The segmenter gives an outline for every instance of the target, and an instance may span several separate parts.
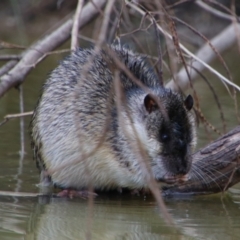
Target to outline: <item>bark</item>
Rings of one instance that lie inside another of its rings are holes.
[[[197,152],[193,156],[193,165],[189,173],[189,179],[185,182],[177,184],[173,186],[164,186],[162,190],[164,196],[187,195],[208,194],[221,192],[226,190],[230,187],[239,182],[240,182],[240,159],[239,161],[240,153],[240,125],[233,130]]]

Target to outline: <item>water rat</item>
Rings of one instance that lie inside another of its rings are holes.
[[[153,177],[158,181],[172,182],[188,173],[191,166],[191,153],[196,141],[194,118],[191,112],[193,105],[193,100],[190,95],[184,99],[181,95],[163,87],[153,69],[147,62],[145,57],[120,46],[111,46],[110,49],[126,67],[147,89],[144,89],[134,82],[124,71],[119,69],[112,57],[104,50],[97,52],[93,48],[87,49],[79,49],[63,60],[60,64],[50,75],[44,86],[43,91],[33,115],[32,124],[32,138],[34,154],[37,164],[41,171],[47,173],[48,178],[57,186],[64,189],[72,189],[85,190],[91,182],[92,188],[102,190],[118,188],[140,189],[147,187],[147,183],[143,168],[139,160],[139,143],[146,152],[146,160],[152,171]],[[119,77],[124,101],[117,108],[117,99],[114,82],[116,70],[120,72]]]

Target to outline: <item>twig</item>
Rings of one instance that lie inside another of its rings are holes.
[[[0,61],[4,61],[15,60],[20,60],[21,56],[17,55],[13,55],[9,54],[7,55],[0,55]]]
[[[78,0],[78,3],[76,11],[74,18],[72,30],[71,37],[71,50],[73,51],[77,49],[78,45],[78,35],[80,20],[80,18],[83,6],[84,0]]]
[[[0,41],[0,49],[26,49],[26,47],[24,46],[11,43],[9,43],[4,41]]]
[[[200,71],[202,71],[205,67],[210,71],[216,75],[223,81],[240,91],[240,87],[233,83],[207,64],[207,62],[209,62],[213,60],[216,55],[215,54],[211,49],[211,47],[206,43],[203,47],[198,50],[196,54],[193,54],[187,50],[188,51],[184,51],[187,53],[197,61],[193,62],[193,66]],[[211,42],[215,49],[218,49],[218,51],[223,51],[229,47],[236,41],[236,37],[234,27],[235,26],[231,25],[225,29],[219,34],[212,39]],[[178,75],[179,84],[181,85],[181,90],[189,88],[188,87],[188,81],[185,70],[186,69],[182,68],[177,75]],[[177,86],[172,79],[166,86],[172,89],[177,90]],[[196,72],[191,72],[191,77],[192,79],[196,77]]]
[[[97,42],[95,40],[89,37],[83,36],[85,35],[78,34],[78,36],[79,38],[91,43],[95,44]]]
[[[98,40],[98,41],[97,45],[99,45],[98,47],[102,48],[101,47],[101,46],[104,42],[106,38],[106,35],[107,31],[110,18],[110,16],[113,6],[115,2],[115,0],[110,0],[112,1],[108,1],[108,3],[105,9],[104,13],[104,17],[100,33]]]
[[[173,225],[173,221],[170,215],[167,210],[160,191],[156,181],[153,176],[149,162],[147,161],[148,157],[148,155],[146,151],[141,142],[135,126],[134,126],[132,117],[131,116],[129,109],[127,105],[126,100],[124,97],[119,75],[120,71],[118,70],[116,71],[115,72],[114,79],[114,83],[113,83],[116,96],[116,100],[117,112],[119,124],[123,130],[124,131],[124,135],[129,139],[129,144],[133,144],[131,146],[132,149],[137,149],[136,154],[138,157],[138,159],[147,183],[149,188],[150,189],[158,204],[158,205],[162,212],[165,220],[168,224]],[[130,137],[127,129],[126,128],[126,123],[124,120],[123,122],[122,113],[125,112],[129,121],[130,127],[133,132],[136,139],[136,143],[131,142],[131,137]]]
[[[159,79],[161,86],[165,85],[163,83],[163,72],[162,55],[161,45],[160,38],[159,31],[158,31],[156,22],[153,17],[153,20],[156,37],[157,43],[158,57],[157,64],[157,68],[156,68],[158,71]]]
[[[170,9],[178,6],[179,5],[180,5],[187,2],[192,2],[192,0],[182,0],[178,1],[172,4],[166,6],[166,9]]]
[[[20,159],[23,159],[25,152],[25,140],[24,123],[24,116],[21,116],[20,119],[20,147],[21,145],[20,156],[21,156]],[[23,88],[21,85],[19,88],[19,107],[20,113],[21,115],[25,114],[24,111],[24,101],[23,92]]]
[[[111,14],[113,6],[114,6],[115,0],[110,0],[112,1],[108,1],[104,11],[104,18],[101,27],[100,33],[97,41],[95,47],[95,54],[94,54],[90,57],[88,59],[89,62],[85,65],[85,68],[83,72],[83,76],[87,76],[89,70],[90,64],[88,63],[92,62],[93,58],[101,51],[101,48],[105,41]],[[86,239],[91,239],[92,233],[93,212],[93,205],[94,207],[93,200],[93,195],[90,195],[88,206],[87,223]],[[106,132],[108,128],[109,124],[109,118],[107,118],[105,124],[104,128],[104,132],[101,138],[103,139],[107,136]],[[94,152],[105,142],[100,139],[98,143],[96,148],[90,152],[90,154],[94,154]],[[93,191],[92,183],[90,178],[89,181],[89,191]],[[83,161],[86,165],[86,171],[89,171],[90,167],[89,169],[88,161]],[[89,179],[90,177],[91,176],[89,173]],[[110,114],[107,115],[110,116]],[[109,107],[108,110],[110,109]],[[85,157],[84,155],[83,158]]]
[[[32,65],[28,67],[33,67],[33,68],[39,63],[46,57],[50,55],[56,54],[67,53],[68,53],[72,50],[68,49],[63,49],[61,50],[51,51],[44,54]]]
[[[231,8],[229,8],[223,4],[222,5],[221,1],[211,0],[204,0],[207,1],[209,3],[211,3],[213,5],[217,6],[217,7],[222,9],[226,11],[228,13],[236,18],[237,16],[234,10],[233,12]],[[232,0],[231,2],[233,2]]]
[[[194,4],[196,4],[200,7],[209,12],[218,17],[232,21],[234,17],[232,15],[224,13],[208,5],[202,1],[198,0],[194,2],[196,3]],[[238,23],[240,20],[240,19],[238,16],[237,19]]]
[[[240,32],[238,27],[238,23],[237,19],[238,20],[235,13],[236,12],[235,1],[231,1],[231,10],[234,16],[235,16],[232,21],[235,28],[236,36],[237,38],[238,50],[240,53]],[[239,124],[240,122],[239,110],[238,107],[237,94],[235,89],[233,89],[233,96],[235,107],[235,111]]]
[[[194,54],[191,52],[180,43],[179,45],[182,50],[196,61],[196,62],[193,63],[195,68],[199,70],[200,72],[204,67],[206,68],[211,72],[215,74],[220,80],[224,82],[240,91],[240,87],[218,72],[209,65],[206,63],[213,59],[214,55],[212,54],[208,45],[204,45],[197,53],[198,54]],[[234,27],[235,26],[231,25],[228,27],[211,41],[213,46],[217,49],[221,49],[222,51],[232,45],[236,40],[235,31],[234,32]],[[167,87],[177,91],[179,90],[179,86],[181,85],[181,90],[187,89],[189,86],[189,81],[186,74],[185,68],[182,68],[178,74],[178,81],[179,79],[178,86],[172,79],[167,85]],[[145,15],[145,11],[144,11],[139,7],[129,1],[127,1],[127,5],[134,9],[139,13],[142,15]],[[158,23],[157,28],[166,36],[172,40],[172,36],[166,31],[161,28]],[[194,71],[192,74],[191,72],[191,76],[192,80],[196,75]]]
[[[197,35],[202,38],[205,42],[205,43],[209,45],[212,50],[216,55],[219,59],[224,68],[225,68],[228,78],[232,81],[232,77],[229,69],[226,63],[221,55],[208,39],[202,34],[193,27],[180,19],[176,17],[171,17],[172,19],[177,21],[184,25],[192,31]]]
[[[205,81],[213,95],[214,98],[220,113],[220,117],[222,121],[223,125],[223,133],[226,133],[226,123],[224,115],[223,110],[219,101],[219,98],[214,88],[210,82],[204,75],[204,74],[193,67],[191,68],[194,69],[203,80]]]
[[[22,192],[18,192],[4,191],[0,191],[0,196],[4,196],[17,197],[36,197],[45,196],[49,196],[49,195],[42,193],[36,193]],[[52,193],[51,196],[53,196]]]
[[[235,30],[237,38],[238,49],[240,52],[240,31],[238,27],[238,22],[239,22],[237,17],[236,16],[235,11],[236,13],[236,8],[234,2],[235,4],[235,1],[231,1],[231,11],[234,17],[232,19],[233,25],[235,26]]]
[[[11,88],[22,83],[25,77],[28,73],[33,67],[35,62],[45,54],[50,51],[51,51],[60,45],[67,40],[70,36],[71,31],[73,23],[72,19],[66,20],[66,22],[53,32],[43,38],[26,50],[22,55],[22,59],[16,65],[13,69],[3,76],[1,77],[0,82],[0,97],[2,96]],[[82,11],[79,27],[80,28],[92,19],[98,12],[98,8],[100,8],[105,4],[106,0],[93,0],[85,5]]]
[[[21,117],[30,116],[33,114],[33,111],[29,112],[27,112],[15,114],[10,114],[5,116],[3,121],[1,123],[0,121],[0,126],[4,124],[10,120],[10,119],[17,118]]]

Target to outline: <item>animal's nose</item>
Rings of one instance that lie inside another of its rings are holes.
[[[188,173],[189,169],[189,167],[185,165],[178,165],[176,168],[178,176],[179,175],[184,175]]]
[[[187,174],[190,168],[191,164],[191,158],[187,157],[189,156],[183,155],[181,156],[179,153],[179,157],[178,155],[177,159],[175,167],[176,166],[175,170],[176,168],[176,174],[179,175],[183,175]]]

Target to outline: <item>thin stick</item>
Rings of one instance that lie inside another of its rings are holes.
[[[48,194],[40,193],[36,193],[22,192],[18,192],[4,191],[0,191],[0,196],[4,196],[17,197],[36,197],[45,196],[49,196]],[[53,196],[52,193],[51,196]]]
[[[204,74],[197,69],[193,67],[191,68],[194,69],[204,81],[205,81],[209,88],[212,93],[215,100],[220,113],[220,117],[222,121],[223,125],[223,132],[225,135],[226,131],[226,123],[223,110],[219,101],[219,98],[212,85],[208,79],[204,76]]]
[[[104,14],[104,18],[101,29],[100,34],[98,40],[98,45],[100,45],[100,48],[101,46],[104,42],[106,38],[106,34],[108,29],[109,19],[110,21],[110,16],[113,6],[115,2],[115,0],[110,0],[112,1],[108,1],[108,2],[105,9]]]
[[[10,114],[5,116],[3,121],[1,123],[0,121],[0,126],[4,124],[10,120],[14,118],[24,117],[27,116],[31,116],[33,113],[33,111],[29,111],[31,112],[27,112],[15,114]]]
[[[156,200],[158,205],[162,212],[165,220],[168,224],[173,225],[173,221],[171,216],[168,212],[162,197],[161,194],[160,190],[154,177],[149,163],[147,162],[148,156],[139,138],[136,128],[133,124],[133,120],[130,113],[125,101],[125,99],[123,95],[119,74],[119,70],[115,71],[114,78],[114,88],[116,96],[117,108],[119,125],[124,131],[125,129],[125,135],[130,138],[127,133],[125,124],[127,124],[123,122],[122,115],[122,113],[125,111],[134,134],[135,137],[136,135],[136,145],[131,144],[132,149],[137,149],[136,153],[139,159],[139,162],[149,188]],[[124,107],[125,109],[122,108]]]
[[[69,19],[62,25],[54,31],[43,38],[28,48],[22,55],[22,59],[7,73],[1,77],[0,82],[0,97],[2,96],[11,88],[22,83],[29,72],[33,67],[35,62],[45,54],[50,51],[54,49],[60,45],[67,40],[70,36],[73,23],[73,19]],[[81,16],[80,23],[79,27],[81,28],[95,16],[99,12],[98,10],[105,4],[106,0],[100,0],[96,1],[92,1],[87,3],[84,7]]]
[[[154,18],[153,19],[153,23],[155,31],[156,36],[157,44],[158,55],[157,68],[159,72],[158,75],[159,73],[159,79],[161,86],[165,85],[163,83],[163,72],[162,55],[161,45],[160,38],[159,31],[158,31],[156,22]]]
[[[4,61],[15,60],[20,60],[21,56],[17,55],[5,54],[7,55],[0,55],[0,61]]]
[[[24,46],[11,43],[3,41],[0,41],[0,49],[26,49],[26,47]]]
[[[72,30],[71,37],[71,50],[73,51],[77,49],[78,47],[78,35],[80,20],[80,18],[83,6],[84,0],[78,0],[78,3],[76,11],[74,18]]]
[[[221,63],[225,69],[227,73],[229,79],[232,81],[232,77],[229,69],[226,63],[223,58],[219,52],[208,39],[208,38],[203,35],[203,34],[198,31],[193,27],[180,19],[176,17],[171,17],[171,19],[176,20],[178,22],[179,22],[188,28],[194,33],[200,37],[205,41],[205,43],[209,45],[212,50],[216,55],[219,59]]]
[[[106,39],[106,36],[110,19],[110,15],[112,11],[113,5],[114,7],[115,0],[109,0],[105,8],[104,14],[104,18],[102,23],[101,30],[99,35],[98,40],[95,46],[95,54],[93,54],[93,56],[88,59],[91,63],[92,62],[91,58],[93,59],[101,50],[101,47]],[[89,240],[91,239],[92,228],[93,216],[93,208],[94,204],[93,199],[93,195],[90,194],[89,200],[88,202],[87,227],[86,235],[86,239]],[[83,71],[83,76],[86,76],[88,72],[90,65],[87,65],[85,69],[85,71]],[[107,118],[106,123],[106,127],[103,129],[106,131],[108,127],[109,118]],[[93,191],[93,187],[90,181],[89,187],[89,191]],[[98,145],[100,146],[104,141],[99,141]],[[90,154],[92,153],[92,154],[99,148],[95,148]],[[106,136],[106,132],[104,133],[103,133],[102,137],[105,138]],[[87,167],[88,169],[88,164]]]
[[[199,63],[201,67],[197,66],[194,67],[199,68],[197,69],[202,68],[201,64],[205,67],[211,72],[215,74],[220,80],[235,88],[239,91],[240,91],[240,87],[227,78],[225,77],[214,69],[204,61],[198,57],[198,54],[194,54],[185,47],[180,43],[179,42],[179,47],[187,54],[194,59]],[[235,35],[234,34],[234,27],[235,26],[231,25],[225,30],[229,32],[228,33],[223,35],[232,36],[232,39],[228,37],[228,41],[227,45],[225,42],[221,41],[221,45],[223,42],[225,46],[221,46],[223,50],[224,49],[231,43],[235,41],[236,39]],[[141,8],[137,6],[133,3],[129,1],[127,1],[127,5],[134,9],[139,13],[143,15],[147,14]],[[181,79],[181,88],[182,90],[188,87],[189,82],[188,79]],[[171,34],[170,34],[157,24],[158,29],[166,36],[172,40],[172,38]],[[174,90],[178,90],[178,88],[174,82],[175,81],[170,81],[166,86]],[[215,44],[220,46],[219,40],[220,36],[217,36],[217,40],[216,37],[211,41],[214,46],[213,42],[216,38],[216,41],[218,40],[218,45],[217,43]],[[185,69],[184,69],[179,72],[183,75],[182,71],[186,72],[185,71]],[[222,38],[222,33],[221,36]],[[205,46],[208,47],[210,46]]]
[[[208,5],[202,1],[198,0],[194,2],[196,3],[194,4],[196,4],[200,7],[216,16],[218,16],[218,17],[232,21],[234,19],[232,18],[236,18],[239,23],[240,18],[239,17],[233,17],[232,15],[224,13]]]
[[[24,138],[25,140],[24,131],[24,116],[22,115],[20,118],[20,144],[21,148],[20,153],[21,158],[23,158],[25,151],[25,143]],[[19,86],[19,103],[20,113],[22,114],[26,114],[24,112],[24,102],[23,91],[23,87],[21,86]]]

